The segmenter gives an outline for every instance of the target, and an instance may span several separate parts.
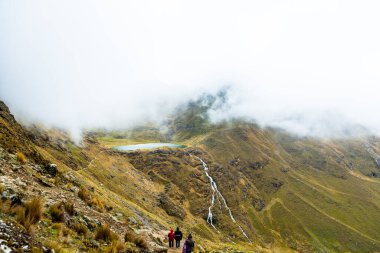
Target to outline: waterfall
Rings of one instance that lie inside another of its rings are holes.
[[[212,191],[211,204],[208,210],[207,223],[211,225],[214,229],[216,229],[215,225],[213,223],[213,218],[212,209],[214,206],[215,201],[215,197],[217,197],[219,204],[221,210],[222,208],[222,203],[227,210],[229,214],[230,218],[239,228],[242,234],[251,242],[251,241],[243,229],[237,222],[233,215],[233,214],[221,192],[219,191],[216,183],[213,178],[209,175],[208,171],[209,169],[206,163],[200,158],[196,156],[195,156],[200,162],[201,160],[204,170],[205,174],[209,180]]]

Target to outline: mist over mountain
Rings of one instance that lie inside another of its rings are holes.
[[[377,110],[380,106],[380,32],[380,2],[346,0],[290,1],[222,0],[191,1],[163,0],[132,1],[70,0],[60,1],[36,0],[32,1],[0,1],[0,252],[79,252],[204,253],[208,252],[249,253],[380,252],[380,117]],[[177,228],[176,247],[172,247],[172,228]]]
[[[377,1],[360,2],[356,1],[320,1],[313,3],[298,1],[277,2],[241,1],[237,3],[230,1],[204,1],[181,2],[173,1],[140,3],[119,1],[108,3],[100,1],[68,1],[56,3],[41,0],[30,3],[0,2],[0,32],[2,36],[0,43],[0,98],[8,104],[18,119],[37,120],[49,126],[57,126],[70,130],[74,136],[80,136],[81,129],[98,127],[115,128],[129,127],[148,121],[159,122],[181,105],[190,100],[195,100],[203,94],[215,94],[224,87],[230,87],[226,101],[227,106],[209,111],[211,118],[215,121],[238,117],[254,120],[261,125],[284,128],[295,134],[328,137],[343,133],[354,135],[366,131],[377,134],[380,130],[380,118],[375,110],[380,106],[379,93],[380,35],[376,33],[380,7]]]

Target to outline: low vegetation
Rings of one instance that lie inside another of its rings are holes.
[[[29,232],[30,230],[32,225],[36,224],[41,218],[42,216],[42,201],[39,197],[35,197],[23,206],[18,207],[17,215],[17,219],[19,223],[25,227]]]
[[[109,247],[106,252],[109,253],[120,253],[124,252],[125,248],[124,244],[120,241],[113,241],[111,245]]]
[[[81,186],[78,192],[78,197],[87,203],[90,200],[91,196],[90,198],[90,193],[85,187]]]
[[[107,242],[111,242],[119,239],[117,235],[113,232],[111,230],[107,224],[103,224],[96,229],[95,234],[95,239],[97,240],[101,240]]]
[[[52,221],[55,222],[63,222],[65,221],[65,217],[63,209],[63,207],[62,203],[58,203],[51,206],[48,211]]]
[[[88,204],[90,207],[94,207],[95,208],[99,211],[103,211],[104,210],[104,206],[103,201],[102,201],[92,193],[88,190],[85,187],[81,186],[78,192],[78,197]]]
[[[136,234],[130,230],[129,230],[125,233],[124,238],[125,242],[134,242],[136,237]]]
[[[124,236],[124,240],[125,242],[129,242],[133,243],[138,247],[142,249],[147,249],[148,247],[148,245],[145,239],[141,236],[136,234],[132,231],[128,229]]]
[[[71,216],[75,215],[75,210],[74,203],[72,202],[63,202],[63,205],[64,209],[68,215],[69,214]]]
[[[73,232],[62,223],[53,223],[52,228],[53,229],[57,230],[58,231],[58,235],[62,237],[66,237],[71,233]]]
[[[63,202],[63,201],[50,206],[48,212],[53,222],[65,222],[65,213],[68,215],[72,216],[76,214],[75,213],[74,204],[71,202]]]
[[[19,151],[16,153],[16,157],[19,162],[23,164],[27,162],[27,158],[26,157],[22,152]]]
[[[76,223],[72,224],[71,229],[74,231],[79,235],[86,236],[88,232],[88,228],[83,224],[78,222],[74,222]]]
[[[143,237],[139,236],[135,238],[134,242],[136,246],[142,249],[148,249],[148,245],[146,241]]]

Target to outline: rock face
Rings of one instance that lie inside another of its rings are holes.
[[[367,151],[373,159],[378,169],[380,169],[380,155],[378,155],[374,149],[370,144],[366,144]]]

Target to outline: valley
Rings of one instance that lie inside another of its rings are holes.
[[[81,143],[74,143],[65,132],[32,126],[22,126],[13,117],[6,106],[2,104],[0,114],[1,173],[0,180],[2,194],[1,221],[15,223],[14,230],[27,235],[23,243],[11,244],[15,239],[0,236],[3,245],[14,248],[28,246],[26,252],[89,252],[181,252],[167,248],[167,234],[170,228],[180,227],[185,235],[191,233],[196,243],[196,252],[380,252],[380,228],[377,223],[380,218],[380,180],[376,154],[380,153],[380,138],[369,136],[352,139],[334,139],[324,140],[293,136],[279,129],[262,128],[251,122],[240,121],[212,123],[205,117],[199,117],[194,126],[194,117],[202,115],[207,108],[192,107],[171,118],[166,123],[168,131],[162,132],[159,127],[151,126],[119,131],[88,131]],[[27,226],[20,215],[35,198],[41,201],[39,220]],[[176,143],[176,147],[155,147],[151,149],[133,149],[125,152],[112,148],[118,146],[147,144],[151,147],[152,143]],[[16,197],[21,200],[14,203]]]

